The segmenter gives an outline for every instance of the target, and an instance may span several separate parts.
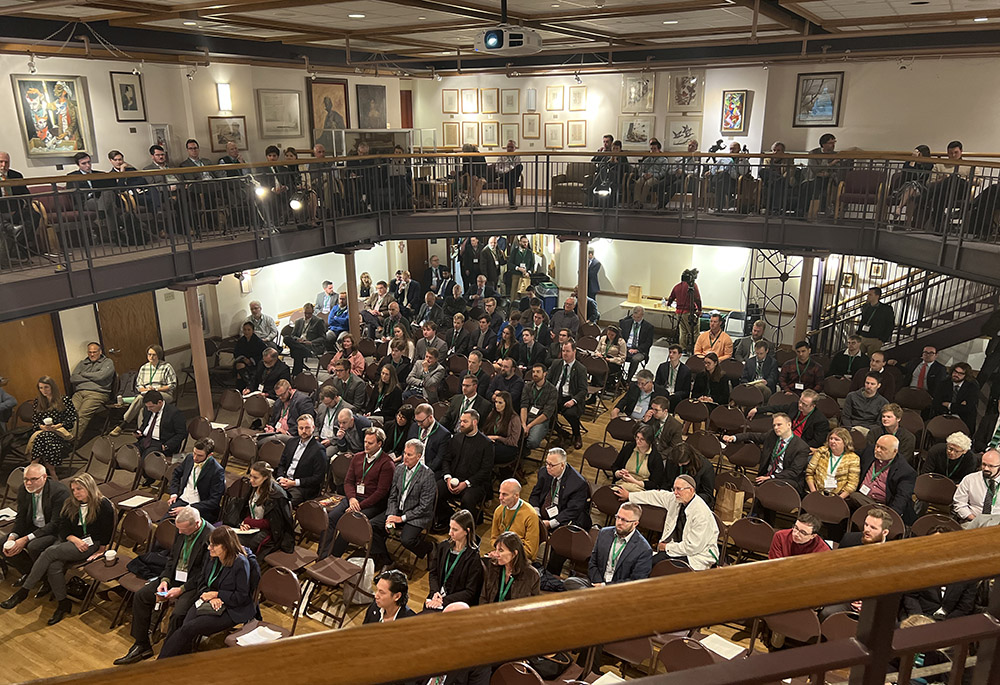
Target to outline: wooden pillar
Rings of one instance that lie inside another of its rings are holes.
[[[811,299],[814,257],[804,256],[800,271],[800,279],[794,331],[794,342],[804,340],[809,329],[809,315],[811,307]]]
[[[183,288],[187,322],[198,403],[199,416],[210,419],[214,416],[214,412],[204,337],[204,332],[199,304],[197,285],[191,285]]]
[[[356,341],[361,339],[360,322],[360,309],[358,291],[358,287],[359,283],[357,274],[354,251],[346,251],[344,254],[345,258],[348,302],[349,312],[349,330]]]
[[[578,255],[578,299],[577,303],[578,313],[582,324],[587,321],[588,289],[588,248],[589,242],[587,238],[581,238],[577,240],[579,252]]]

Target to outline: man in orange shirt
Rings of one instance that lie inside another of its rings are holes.
[[[695,344],[695,355],[703,356],[709,352],[715,352],[721,362],[732,357],[733,353],[733,340],[722,328],[722,315],[716,312],[710,315],[709,330],[699,335]]]

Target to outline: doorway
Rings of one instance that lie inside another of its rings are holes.
[[[0,377],[7,379],[3,389],[21,403],[34,399],[37,395],[37,380],[43,376],[50,376],[56,380],[64,394],[71,395],[71,389],[64,386],[70,373],[63,368],[52,314],[44,314],[25,319],[7,322],[0,324],[0,338],[5,342],[0,348]]]
[[[155,301],[154,292],[145,292],[101,302],[96,305],[98,325],[106,355],[112,359],[119,374],[129,371],[136,371],[147,361],[146,352],[151,344],[162,344]]]
[[[405,129],[409,129],[413,128],[413,115],[412,90],[400,90],[400,101],[401,123],[401,127]],[[414,146],[422,144],[420,140],[413,141]]]
[[[412,279],[421,282],[425,271],[428,267],[428,249],[427,240],[407,240],[407,269],[410,273]]]

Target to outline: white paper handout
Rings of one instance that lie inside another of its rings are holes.
[[[282,637],[280,633],[266,626],[259,625],[248,633],[237,638],[237,644],[240,646],[248,646],[276,641]]]
[[[704,647],[728,660],[732,659],[744,652],[745,648],[716,634],[709,634],[700,641]]]

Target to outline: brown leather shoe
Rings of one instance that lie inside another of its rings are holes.
[[[574,437],[573,444],[574,449],[581,449],[582,447],[582,437],[578,435]]]

